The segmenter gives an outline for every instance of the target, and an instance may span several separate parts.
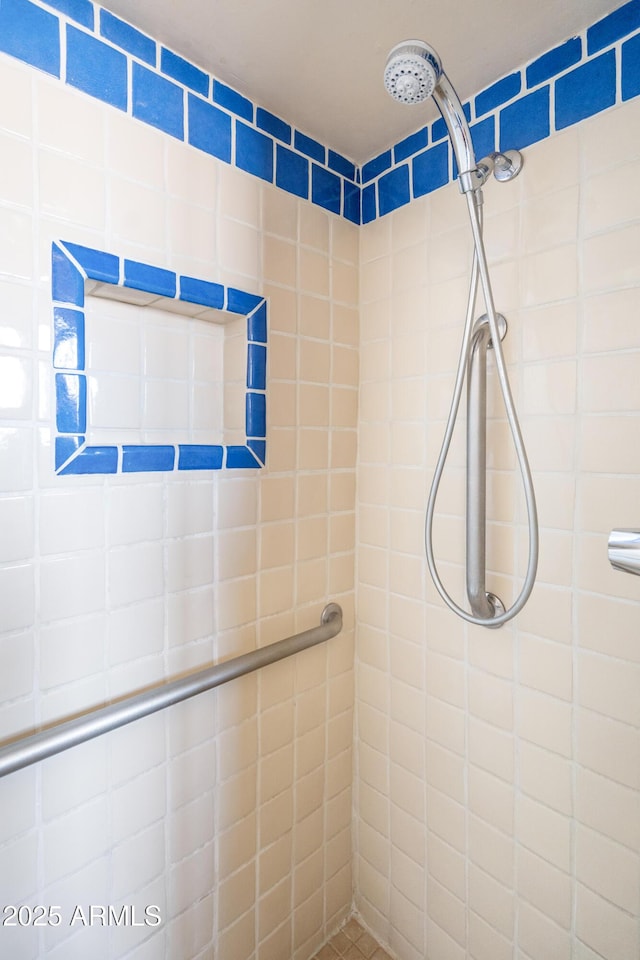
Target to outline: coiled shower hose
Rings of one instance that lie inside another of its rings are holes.
[[[449,608],[467,622],[488,627],[498,627],[510,620],[523,608],[533,590],[538,562],[538,529],[536,501],[530,469],[505,365],[482,233],[481,194],[480,189],[466,191],[466,197],[474,244],[474,253],[464,333],[450,410],[427,504],[425,522],[425,546],[428,568],[438,592]],[[479,277],[481,284],[491,336],[500,388],[520,470],[527,510],[529,535],[528,567],[520,593],[512,605],[503,612],[489,618],[480,617],[466,611],[449,596],[439,576],[433,552],[433,522],[436,500],[456,421],[472,344],[472,332]]]

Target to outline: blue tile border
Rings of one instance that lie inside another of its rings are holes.
[[[359,169],[353,162],[288,123],[122,19],[89,0],[0,0],[0,52],[18,59],[53,76],[163,132],[297,196],[302,197],[354,223],[360,224]],[[284,143],[292,154],[279,177],[275,162],[276,146]],[[321,168],[323,188],[314,190],[311,179],[311,160]],[[302,184],[303,171],[307,171],[307,185]]]
[[[360,226],[455,179],[457,172],[442,119],[438,118],[359,167],[339,153],[306,134],[90,0],[0,0],[0,51],[47,73],[196,148]],[[612,105],[640,95],[640,71],[637,54],[640,31],[640,0],[628,0],[608,15],[480,91],[464,107],[479,155],[486,149],[521,149]],[[596,75],[603,88],[583,99],[584,79]],[[432,153],[439,144],[443,152]]]
[[[266,409],[267,305],[264,298],[248,292],[197,278],[182,276],[163,268],[119,257],[113,254],[61,240],[52,243],[53,357],[56,405],[55,470],[60,475],[103,474],[167,471],[261,468],[266,461]],[[202,306],[203,312],[214,307],[246,318],[247,357],[246,364],[245,424],[246,441],[244,445],[200,444],[112,444],[103,446],[86,444],[88,414],[85,336],[85,284],[87,280],[148,292],[159,299],[181,301]]]
[[[478,92],[463,108],[469,122],[475,150],[479,159],[496,149],[522,149],[616,104],[640,95],[640,0],[630,0],[577,36],[570,38]],[[366,224],[393,211],[398,207],[438,189],[456,178],[457,170],[443,120],[439,117],[426,127],[422,127],[362,166],[361,223]]]

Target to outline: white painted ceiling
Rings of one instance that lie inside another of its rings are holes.
[[[365,162],[436,116],[435,105],[406,106],[392,102],[384,90],[382,76],[388,52],[396,43],[411,37],[426,40],[438,51],[447,75],[463,101],[507,73],[581,31],[585,27],[620,6],[624,0],[132,0],[101,0],[101,5],[304,132],[358,163]]]

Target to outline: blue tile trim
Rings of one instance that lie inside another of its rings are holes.
[[[375,220],[377,216],[377,191],[375,183],[365,186],[361,193],[362,213],[362,223],[365,224]]]
[[[0,4],[0,50],[9,55],[57,77],[60,77],[60,23],[57,17],[26,0],[3,0]]]
[[[184,301],[197,304],[216,309],[223,309],[225,298],[225,288],[220,284],[202,280],[196,278],[181,276],[179,284],[180,288],[179,294],[179,298]]]
[[[521,77],[519,72],[514,73],[502,78],[478,95],[475,99],[475,112],[477,117],[481,116],[496,109],[496,108],[517,96],[521,89]]]
[[[495,116],[490,116],[477,123],[471,125],[470,129],[472,137],[472,141],[476,157],[483,158],[495,151],[496,147],[495,120]]]
[[[154,40],[120,19],[105,9],[100,9],[100,32],[102,36],[136,57],[152,66],[156,66],[157,54],[157,48]]]
[[[56,373],[55,378],[56,400],[56,426],[59,434],[80,434],[86,432],[86,378],[83,374],[61,373]]]
[[[266,347],[258,343],[250,342],[248,346],[247,372],[246,385],[248,389],[266,391]]]
[[[260,305],[248,315],[247,326],[247,337],[249,342],[267,344],[267,311],[266,302],[262,301]]]
[[[362,182],[365,184],[387,170],[392,166],[392,155],[390,149],[371,160],[362,167]]]
[[[259,460],[253,453],[251,448],[248,446],[230,446],[227,448],[225,464],[228,469],[237,469],[254,468],[262,466],[264,462]]]
[[[612,44],[617,40],[628,35],[640,27],[640,0],[631,0],[587,29],[587,53],[593,54]]]
[[[580,37],[575,37],[549,51],[531,63],[526,69],[526,82],[528,88],[535,87],[579,62],[582,56],[582,41]]]
[[[122,449],[122,473],[171,471],[175,468],[176,454],[176,448],[171,445],[124,445]]]
[[[217,80],[213,81],[213,98],[214,102],[249,122],[253,122],[254,110],[253,104],[248,99],[229,87]]]
[[[222,468],[224,456],[224,448],[220,445],[179,445],[178,450],[178,470],[218,470]]]
[[[123,286],[152,293],[172,299],[176,297],[177,283],[176,274],[170,271],[135,261],[124,259],[124,277]]]
[[[447,128],[444,121],[441,117],[434,121],[431,128],[431,142],[434,144],[447,137]]]
[[[161,130],[178,139],[184,139],[184,89],[134,61],[133,65],[132,92],[133,116]]]
[[[128,72],[126,56],[108,44],[67,23],[67,33],[66,82],[88,94],[126,112],[128,104]]]
[[[318,205],[337,214],[341,214],[341,181],[339,177],[326,169],[315,164],[312,164],[312,199],[313,203]]]
[[[353,223],[358,225],[361,223],[362,209],[361,196],[362,192],[360,187],[356,184],[345,182],[344,187],[344,197],[343,214],[346,219]]]
[[[640,95],[640,33],[623,44],[621,49],[622,71],[621,93],[623,101],[628,100],[636,96]]]
[[[101,474],[187,470],[260,468],[266,461],[267,304],[263,297],[235,288],[188,276],[177,277],[174,272],[152,265],[117,257],[113,254],[64,241],[52,243],[53,349],[52,354],[56,399],[55,469],[58,474]],[[246,317],[247,342],[245,411],[246,445],[194,444],[129,444],[102,446],[86,444],[88,407],[87,402],[84,297],[85,280],[131,287],[166,299],[178,299],[210,309],[223,309]]]
[[[290,144],[292,139],[292,129],[290,125],[286,123],[278,117],[263,109],[258,107],[256,111],[256,123],[258,127],[286,144]]]
[[[159,65],[157,42],[89,0],[0,0],[0,51],[60,78],[62,28],[71,38],[67,80],[86,93],[124,110],[130,104],[135,118],[241,169],[359,225],[387,212],[388,196],[379,203],[380,178],[409,161],[414,175],[410,180],[410,200],[433,188],[441,176],[426,172],[435,159],[425,157],[426,147],[446,141],[446,126],[440,117],[359,168],[349,160],[248,99],[164,47]],[[640,30],[640,0],[630,0],[574,37],[562,43],[476,94],[472,104],[463,105],[479,155],[497,131],[500,149],[529,145],[570,123],[640,94],[637,35]],[[586,78],[604,71],[607,95],[589,94],[581,107],[574,89],[578,78]],[[580,70],[607,51],[615,53],[615,99],[611,101],[611,56],[602,64],[566,80],[571,70]],[[334,182],[322,174],[315,174],[316,187],[304,188],[304,172],[310,159],[326,173],[339,177],[340,203]],[[257,158],[252,158],[245,148],[251,139],[247,130],[271,140],[271,149],[261,140]],[[90,70],[78,54],[82,51],[97,53],[98,71]],[[122,62],[112,52],[125,55],[128,86],[125,99],[122,89]],[[273,160],[278,144],[285,144],[292,152],[274,166]],[[70,29],[71,21],[89,31],[84,37]],[[53,278],[58,285],[66,283],[63,266]],[[238,135],[241,150],[233,157],[231,148]],[[454,161],[448,164],[448,180],[457,173]],[[526,89],[519,87],[521,77],[526,80]],[[381,189],[387,192],[393,177]],[[557,110],[550,114],[557,97]]]
[[[322,164],[326,162],[326,148],[314,139],[296,130],[294,134],[294,146],[297,151]]]
[[[356,168],[353,163],[343,156],[330,149],[328,150],[328,164],[331,169],[342,176],[346,179],[351,181],[355,181]]]
[[[53,357],[53,365],[55,369],[78,370],[84,370],[85,362],[84,313],[76,309],[54,306],[54,313],[53,328],[54,334]]]
[[[240,314],[247,315],[259,305],[263,304],[263,298],[232,287],[227,288],[225,308],[228,311]]]
[[[397,164],[427,147],[428,141],[428,129],[425,127],[396,144],[393,151],[394,162]]]
[[[615,104],[640,95],[640,0],[632,0],[583,32],[555,47],[481,91],[463,108],[469,122],[477,160],[495,150],[522,149],[549,136],[555,131],[584,119]],[[365,224],[395,209],[390,189],[394,181],[390,174],[400,169],[407,160],[411,162],[410,201],[444,185],[457,176],[455,157],[449,158],[449,146],[445,122],[439,117],[430,125],[403,139],[392,148],[392,162],[387,153],[374,158],[362,167],[362,182],[367,184],[361,195],[361,222]]]
[[[274,143],[272,138],[239,121],[236,124],[236,152],[235,156],[236,166],[243,170],[271,183],[273,182],[274,162]]]
[[[419,197],[434,191],[449,181],[449,147],[448,142],[440,142],[414,157],[412,162],[413,190],[414,197]]]
[[[113,446],[82,446],[85,437],[76,438],[73,442],[62,442],[68,439],[57,437],[55,446],[56,464],[60,466],[57,471],[59,475],[114,474],[118,472],[118,448]]]
[[[382,216],[410,202],[409,165],[405,164],[387,173],[380,178],[378,188],[380,216]]]
[[[228,114],[214,106],[189,93],[188,98],[188,142],[198,149],[228,163],[231,163],[232,137],[232,120]]]
[[[499,150],[514,149],[521,149],[550,135],[550,93],[549,86],[545,86],[515,101],[500,112],[499,119],[500,128],[499,141]]]
[[[616,102],[616,73],[615,50],[610,50],[559,78],[555,85],[555,112],[556,128],[561,129],[602,111]]]
[[[93,30],[94,26],[94,5],[88,0],[47,0],[47,4],[62,13],[66,15],[88,29]]]
[[[361,183],[360,169],[345,156],[325,146],[207,73],[114,14],[87,0],[0,0],[0,51],[60,78],[61,62],[61,29],[67,38],[66,81],[88,95],[125,111],[130,110],[136,120],[150,125],[252,175],[268,180],[287,192],[320,205],[360,225],[360,194],[349,185]],[[339,179],[340,204],[335,201],[333,180],[329,198],[322,188],[312,195],[310,159]],[[275,147],[284,143],[292,152],[281,156],[280,169],[274,168]],[[239,142],[240,150],[234,155],[233,144]]]
[[[208,75],[194,65],[178,55],[163,47],[161,51],[161,71],[197,93],[205,97],[209,95],[210,84]]]
[[[275,184],[283,189],[304,199],[309,197],[309,159],[279,144],[276,144],[276,173]]]

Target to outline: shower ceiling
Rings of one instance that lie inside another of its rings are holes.
[[[581,31],[585,27],[622,5],[622,0],[385,0],[134,0],[103,0],[100,4],[306,133],[358,163],[365,162],[436,116],[433,103],[413,108],[391,102],[384,89],[382,78],[388,50],[400,41],[412,37],[425,39],[437,50],[463,101],[500,77]]]

